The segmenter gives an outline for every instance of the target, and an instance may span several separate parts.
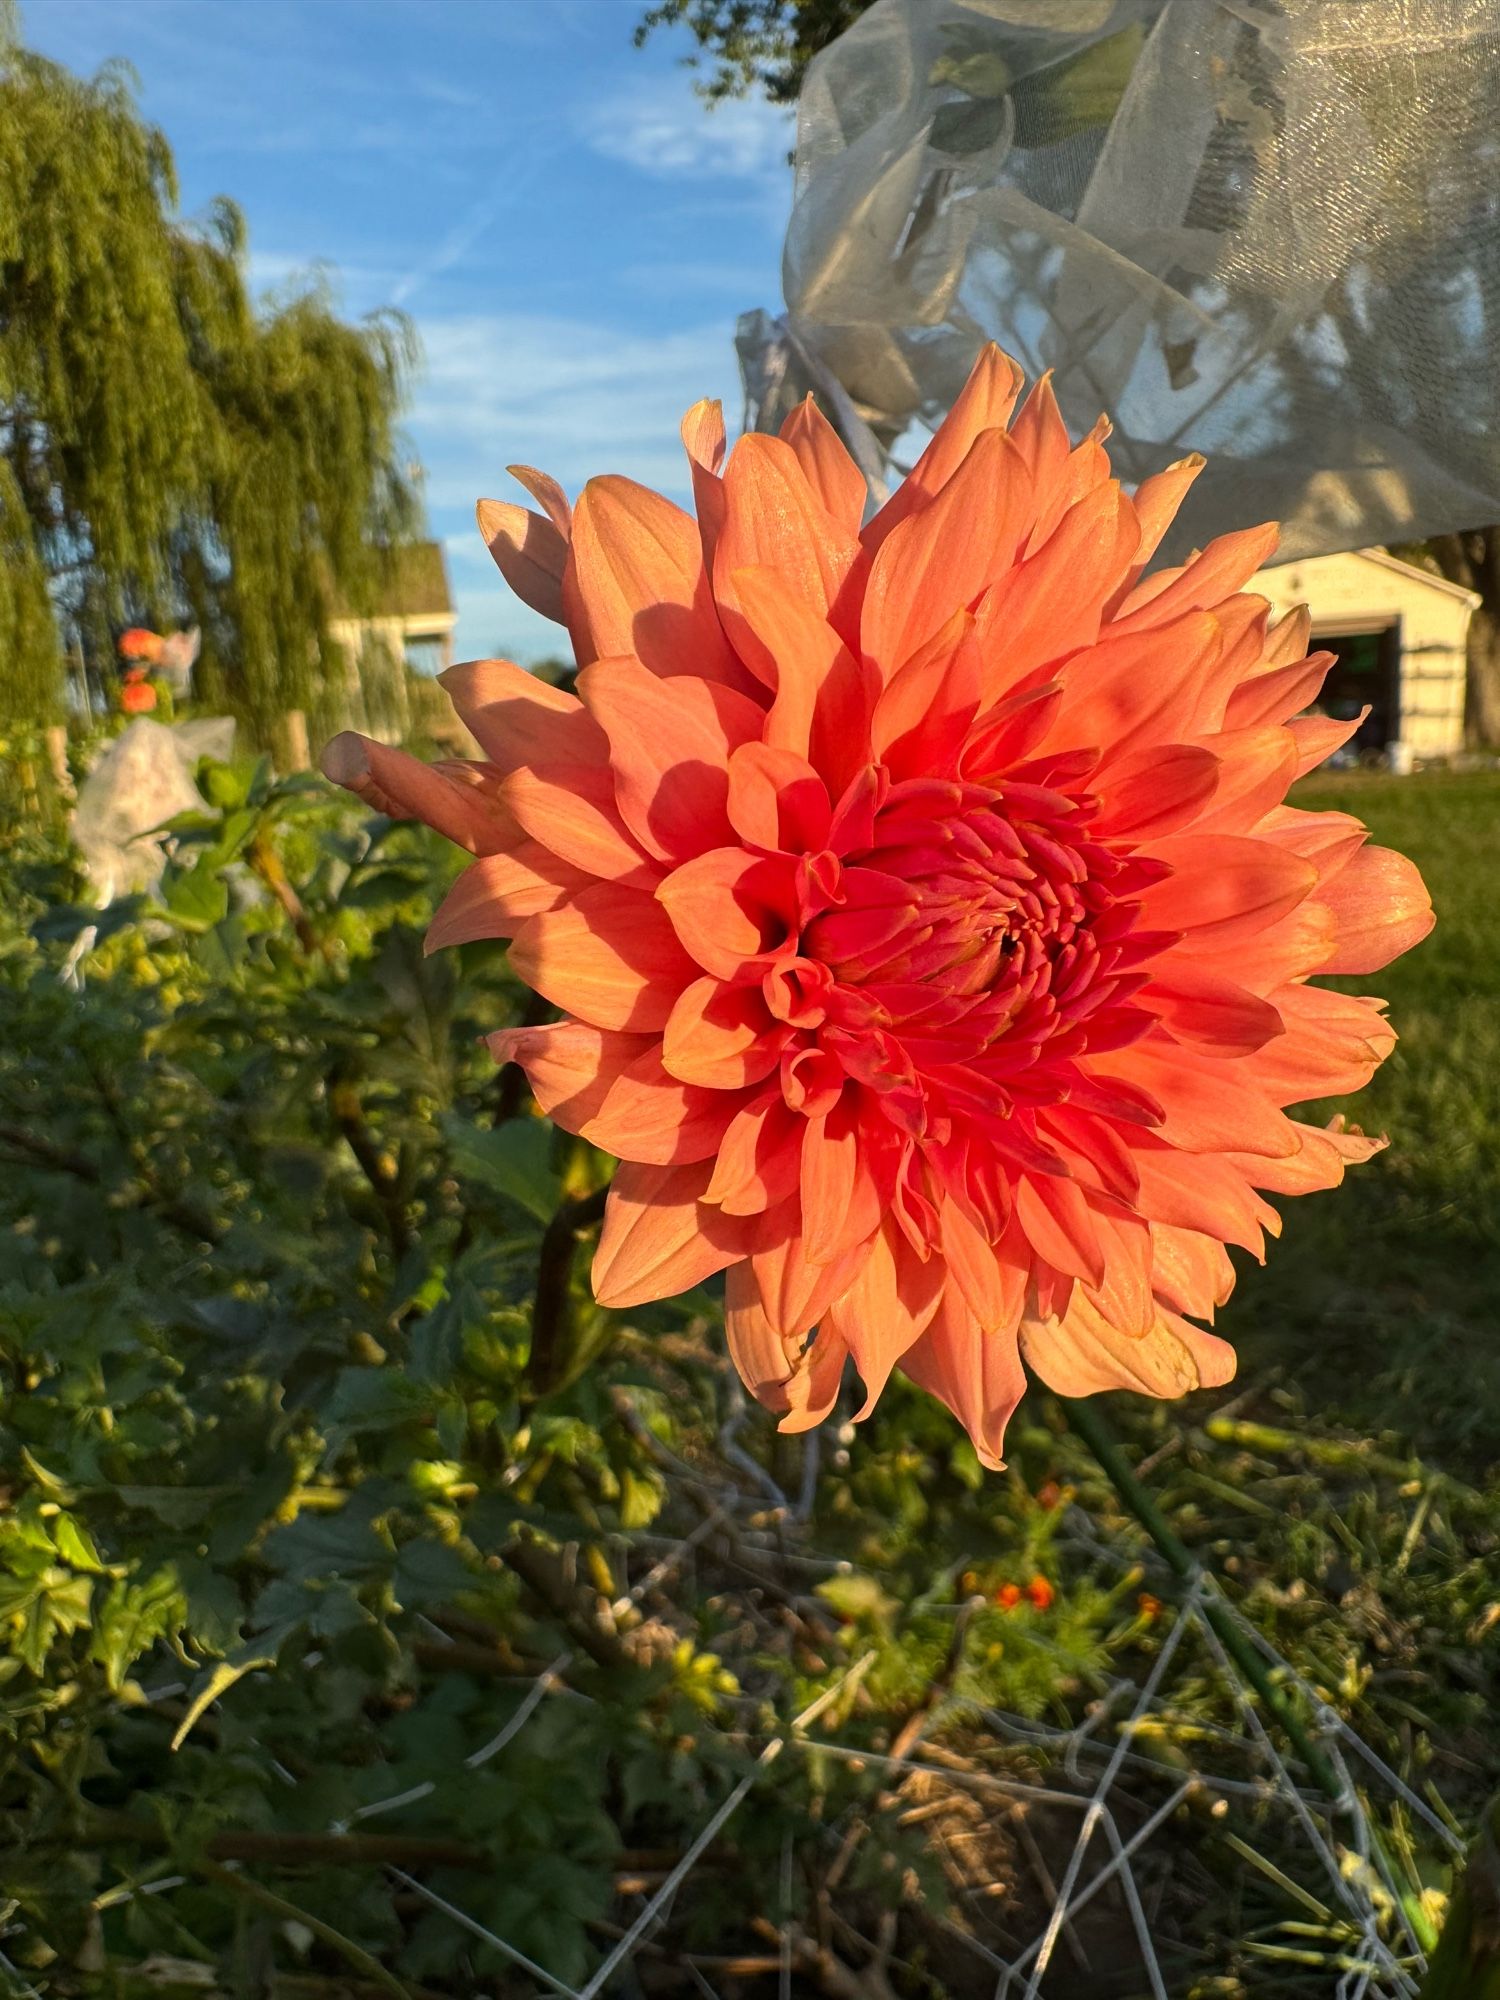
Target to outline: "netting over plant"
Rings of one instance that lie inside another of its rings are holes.
[[[764,429],[809,387],[842,389],[882,444],[951,405],[983,340],[997,339],[1033,373],[1052,368],[1063,411],[1079,431],[1108,409],[1121,475],[1138,480],[1191,450],[1210,456],[1190,528],[1194,541],[1261,517],[1282,519],[1286,557],[1469,526],[1500,513],[1500,234],[1496,212],[1500,117],[1500,12],[1487,0],[1241,0],[880,0],[811,65],[800,102],[796,202],[785,255],[786,324],[753,317],[741,334]]]

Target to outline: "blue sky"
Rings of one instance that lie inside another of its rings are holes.
[[[458,657],[496,654],[528,661],[558,649],[562,634],[509,596],[476,533],[472,505],[481,494],[521,500],[503,468],[518,461],[552,471],[573,492],[593,472],[623,471],[685,499],[677,419],[699,395],[722,395],[732,429],[741,409],[731,336],[740,310],[780,304],[779,259],[791,194],[788,117],[754,101],[710,111],[693,94],[684,38],[659,36],[641,52],[630,41],[639,8],[629,0],[127,0],[22,0],[28,43],[82,72],[122,55],[139,73],[143,110],[164,129],[176,153],[186,214],[225,192],[247,213],[254,282],[276,288],[316,262],[331,267],[342,309],[351,317],[393,302],[414,318],[425,351],[406,428],[426,472],[431,527],[444,541],[460,614]]]

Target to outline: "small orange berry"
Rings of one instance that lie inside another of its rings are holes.
[[[1013,1610],[1021,1601],[1022,1595],[1020,1587],[1014,1583],[1006,1583],[995,1593],[995,1602],[1000,1609],[1007,1611]]]
[[[1055,1598],[1055,1589],[1046,1577],[1039,1574],[1034,1575],[1027,1586],[1026,1594],[1032,1605],[1039,1611],[1045,1611],[1050,1608]]]

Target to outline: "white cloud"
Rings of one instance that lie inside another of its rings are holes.
[[[581,139],[599,154],[653,175],[672,178],[718,177],[789,182],[788,156],[796,133],[792,111],[755,98],[725,100],[711,108],[695,95],[685,76],[648,80],[589,108],[579,127]]]
[[[411,424],[428,469],[428,499],[435,508],[470,506],[482,492],[502,497],[509,484],[503,467],[516,462],[539,465],[572,488],[599,472],[619,471],[670,491],[685,492],[688,482],[677,428],[685,408],[704,394],[722,396],[731,422],[738,413],[739,392],[731,316],[705,326],[652,336],[558,317],[501,313],[428,318],[422,326],[425,364],[416,388]]]

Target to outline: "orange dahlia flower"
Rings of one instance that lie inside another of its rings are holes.
[[[495,660],[455,667],[443,678],[485,761],[429,764],[347,735],[330,745],[324,768],[383,811],[419,816],[476,855],[433,921],[430,946],[509,935],[513,968],[564,1017],[492,1036],[494,1055],[521,1064],[545,1113],[620,1159],[592,1274],[602,1304],[630,1308],[726,1272],[728,1343],[745,1383],[794,1430],[826,1416],[851,1356],[872,1404],[895,1366],[946,1402],[993,1465],[1029,1366],[1073,1396],[1122,1384],[1164,1396],[1229,1378],[1233,1352],[1203,1326],[1235,1282],[1226,1243],[1260,1254],[1280,1220],[1263,1196],[1329,1188],[1382,1142],[1288,1118],[1284,1107],[1362,1085],[1394,1043],[1380,1003],[1310,985],[1315,974],[1369,973],[1424,936],[1433,918],[1418,872],[1348,815],[1288,808],[1285,791],[1357,726],[1307,715],[1331,656],[1307,656],[1304,611],[1268,628],[1268,605],[1242,588],[1276,545],[1270,526],[1226,535],[1179,567],[1143,573],[1201,462],[1190,458],[1125,493],[1110,475],[1104,422],[1074,447],[1045,380],[1014,417],[1020,372],[991,348],[911,475],[867,525],[862,477],[811,402],[777,436],[744,436],[726,461],[718,406],[700,402],[683,423],[698,519],[624,477],[593,479],[572,511],[555,481],[516,467],[544,512],[483,502],[480,521],[502,571],[525,600],[567,625],[580,666],[575,696]]]

